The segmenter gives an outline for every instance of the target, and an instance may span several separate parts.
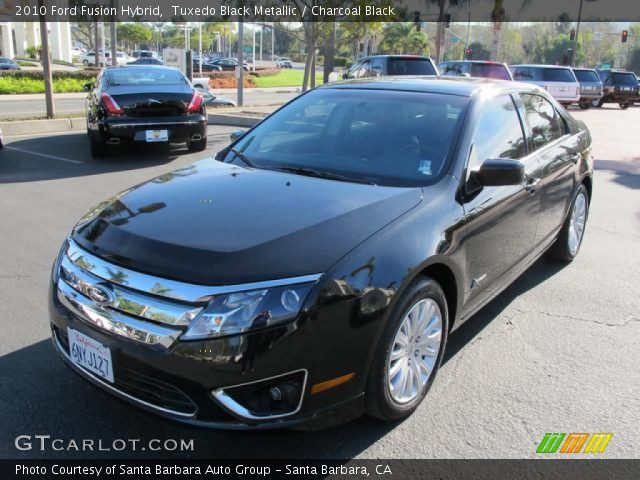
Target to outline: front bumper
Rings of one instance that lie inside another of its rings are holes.
[[[146,142],[145,131],[150,130],[168,130],[168,143],[177,143],[188,142],[196,136],[204,139],[207,129],[207,119],[205,115],[198,114],[175,117],[161,117],[153,118],[109,117],[98,123],[98,131],[99,139],[104,142],[112,142],[116,139],[121,142]]]
[[[199,341],[185,341],[162,334],[163,327],[139,317],[121,328],[131,328],[141,324],[149,325],[148,331],[139,330],[127,338],[113,331],[113,325],[106,328],[109,321],[120,322],[123,315],[92,317],[91,299],[74,290],[57,273],[61,260],[57,260],[52,278],[49,306],[53,345],[67,364],[84,378],[119,398],[144,409],[177,421],[199,426],[233,429],[291,428],[310,429],[324,428],[360,416],[364,409],[363,390],[366,366],[364,351],[368,348],[366,343],[356,347],[349,345],[350,336],[355,336],[341,312],[348,313],[350,308],[305,314],[293,322],[249,333]],[[269,381],[293,373],[304,372],[299,408],[284,415],[249,416],[230,408],[223,397],[216,397],[215,392],[232,390],[240,385]],[[109,382],[73,362],[70,357],[68,333],[69,328],[86,335],[110,349],[113,366],[114,382]],[[319,393],[312,393],[313,386],[353,371],[353,381]],[[81,310],[68,301],[71,295],[88,309]],[[345,345],[336,345],[336,338],[344,339]],[[337,331],[336,324],[341,324],[344,332]],[[327,358],[327,350],[331,351],[331,362]]]

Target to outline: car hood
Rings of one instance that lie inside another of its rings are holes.
[[[138,271],[198,284],[217,285],[245,283],[326,272],[336,261],[377,231],[420,203],[422,196],[422,189],[375,186],[308,177],[280,172],[246,168],[210,159],[170,172],[121,193],[91,209],[72,231],[72,237],[80,246],[110,261]]]

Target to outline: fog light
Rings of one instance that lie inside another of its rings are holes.
[[[259,381],[217,389],[212,392],[214,398],[224,407],[232,413],[242,418],[253,420],[276,418],[295,414],[300,410],[306,386],[307,373],[306,369],[297,371]]]

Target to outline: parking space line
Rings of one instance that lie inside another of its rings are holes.
[[[47,154],[33,151],[20,148],[9,145],[5,145],[4,149],[17,151],[19,152],[47,158],[61,161],[76,164],[83,164],[83,161],[74,160],[52,155]]]

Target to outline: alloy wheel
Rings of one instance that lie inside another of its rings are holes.
[[[402,321],[395,336],[387,365],[387,373],[389,393],[394,401],[400,404],[408,403],[418,397],[431,376],[436,364],[442,340],[442,315],[439,306],[433,299],[427,298],[419,301],[411,308]]]
[[[568,244],[569,251],[573,256],[577,253],[583,237],[586,220],[586,215],[587,201],[584,193],[580,192],[577,196],[572,210],[569,227]]]

